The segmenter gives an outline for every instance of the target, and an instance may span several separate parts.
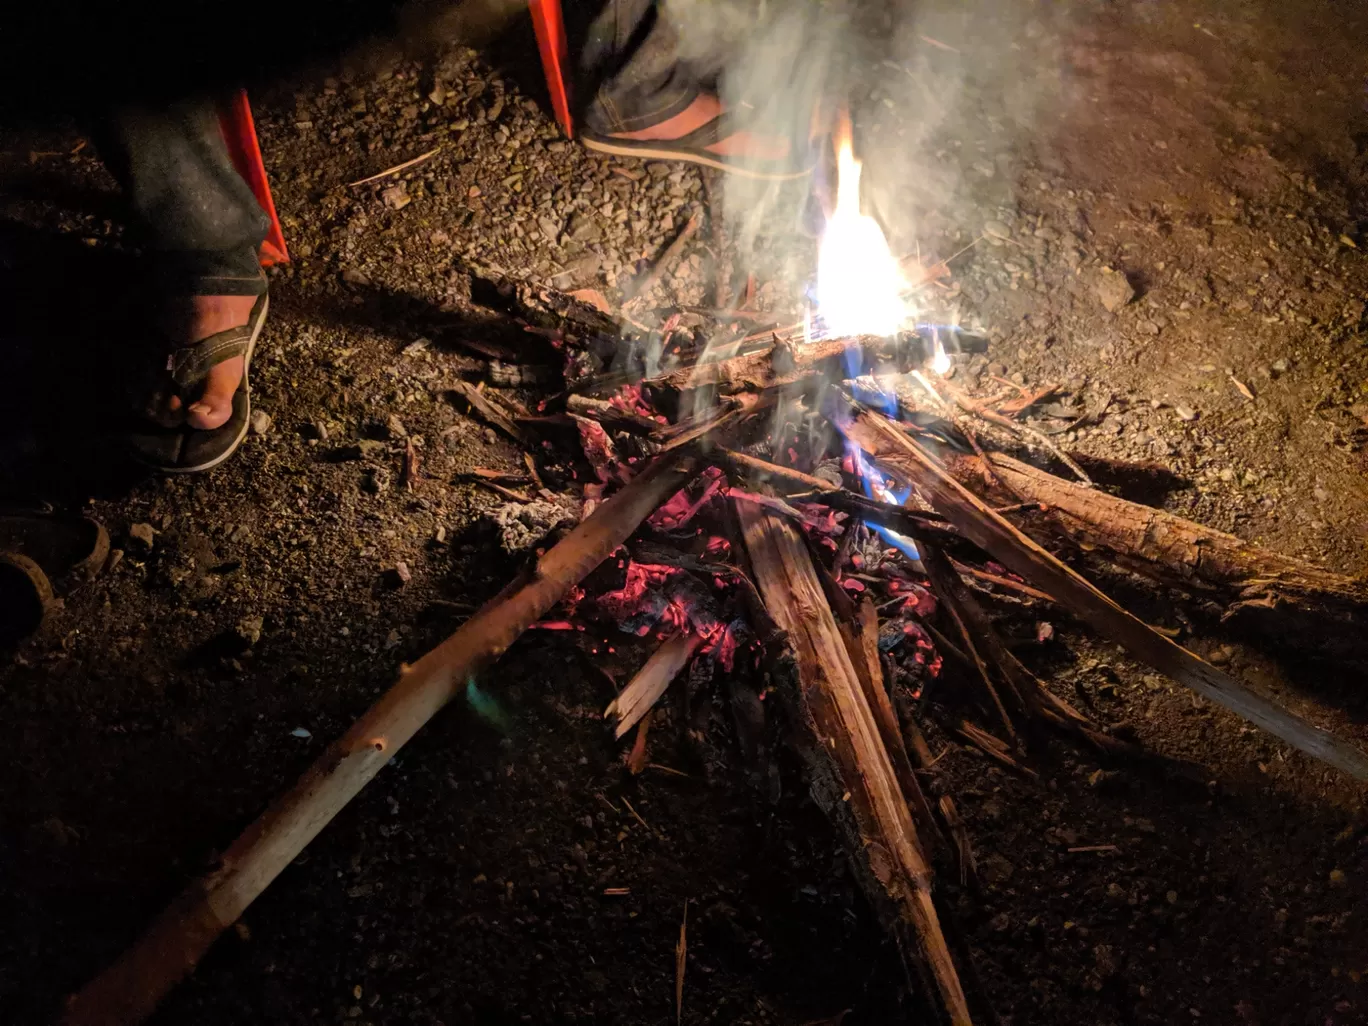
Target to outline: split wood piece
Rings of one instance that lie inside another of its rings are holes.
[[[1097,550],[1120,565],[1162,582],[1194,590],[1220,589],[1236,594],[1240,600],[1235,609],[1247,606],[1270,608],[1291,604],[1361,624],[1368,609],[1368,579],[1348,577],[1269,550],[1177,516],[1068,481],[1006,456],[993,454],[988,458],[1003,485],[1023,500],[1046,506],[1047,521],[1085,549]],[[973,478],[980,460],[955,455],[947,457],[946,469],[964,484]]]
[[[333,743],[286,793],[279,797],[229,848],[214,871],[192,883],[115,963],[69,1000],[62,1022],[67,1026],[131,1026],[144,1020],[178,981],[190,973],[211,945],[429,719],[461,692],[475,675],[499,658],[530,625],[537,621],[618,547],[663,502],[687,483],[697,464],[690,458],[658,459],[539,559],[534,575],[510,584],[448,639],[403,671],[397,683],[342,737]]]
[[[764,351],[715,362],[697,364],[648,381],[652,384],[661,385],[682,391],[715,386],[723,395],[747,390],[760,391],[792,384],[825,369],[827,364],[852,349],[884,345],[885,340],[869,336],[856,336],[795,345],[780,343]]]
[[[1059,603],[1143,661],[1206,698],[1233,711],[1299,749],[1361,779],[1368,779],[1368,757],[1351,745],[1296,716],[1150,628],[1012,525],[949,474],[925,449],[880,414],[861,410],[845,428],[848,435],[885,469],[912,484],[964,534],[1010,570],[1054,596]]]
[[[664,426],[659,422],[633,412],[622,410],[606,400],[571,394],[566,401],[566,408],[569,413],[598,421],[606,427],[641,435],[650,435],[656,433]]]
[[[619,739],[633,727],[656,703],[674,679],[687,664],[703,641],[697,634],[677,634],[656,650],[623,690],[604,711],[604,718],[616,718],[615,738]]]
[[[1038,772],[1018,761],[1013,755],[1009,746],[993,735],[983,730],[968,720],[962,720],[955,729],[967,741],[1003,765],[1036,781],[1040,780]]]
[[[790,638],[797,668],[799,720],[811,734],[805,746],[811,760],[814,796],[851,835],[853,850],[860,852],[877,893],[870,895],[882,906],[891,901],[900,921],[915,933],[924,963],[952,1025],[966,1026],[973,1020],[932,899],[932,873],[874,717],[801,535],[786,519],[750,502],[734,503],[756,582],[770,614]]]
[[[928,834],[933,849],[947,842],[940,832],[939,822],[915,774],[884,683],[883,667],[879,658],[878,643],[879,629],[877,611],[868,596],[857,606],[810,548],[814,567],[821,582],[858,679],[877,726],[880,738],[892,764],[900,787],[912,810],[916,827]]]
[[[520,425],[515,422],[512,417],[497,406],[475,387],[464,381],[456,380],[451,383],[451,389],[467,401],[473,412],[489,424],[497,428],[525,447],[536,446],[536,439]]]
[[[679,233],[632,289],[632,296],[621,305],[624,312],[644,299],[659,280],[678,260],[684,249],[701,227],[703,216],[702,211],[696,209]]]

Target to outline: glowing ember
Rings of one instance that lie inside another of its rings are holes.
[[[837,205],[826,225],[819,252],[817,289],[820,312],[830,336],[867,334],[885,336],[895,335],[910,312],[901,295],[908,286],[876,220],[860,212],[860,190],[861,162],[854,158],[849,120],[844,118],[837,132]]]

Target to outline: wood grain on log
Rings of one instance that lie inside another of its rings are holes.
[[[992,453],[989,458],[997,478],[1020,499],[1046,505],[1048,521],[1085,549],[1097,550],[1120,565],[1160,581],[1194,590],[1220,589],[1238,597],[1243,604],[1274,606],[1289,602],[1319,609],[1361,613],[1368,611],[1368,580],[1340,575],[1296,558],[1286,556],[1175,515],[1071,482],[1006,456]],[[946,455],[945,468],[964,485],[980,479],[982,463],[977,457]]]
[[[825,772],[835,777],[835,795],[827,795],[835,820],[854,831],[854,842],[881,894],[872,895],[880,905],[890,902],[917,937],[925,965],[953,1026],[971,1024],[969,1008],[931,896],[932,873],[873,712],[827,600],[803,538],[787,519],[742,499],[735,506],[756,583],[773,618],[788,635],[797,663],[799,698],[816,780]]]

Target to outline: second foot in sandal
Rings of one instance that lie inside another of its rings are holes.
[[[751,178],[771,180],[786,180],[804,177],[812,171],[812,162],[786,137],[746,126],[725,111],[716,95],[702,94],[682,112],[663,122],[638,131],[617,133],[584,132],[580,139],[587,148],[600,152],[646,159],[683,161],[707,166]]]
[[[264,291],[260,296],[191,297],[174,324],[167,326],[172,338],[193,338],[197,341],[171,349],[158,383],[149,389],[142,414],[128,434],[134,456],[143,463],[168,473],[186,473],[207,470],[224,461],[238,448],[247,432],[251,414],[249,373],[252,354],[266,318],[268,298]]]

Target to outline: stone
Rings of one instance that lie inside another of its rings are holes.
[[[1116,313],[1132,301],[1135,296],[1135,291],[1123,273],[1111,271],[1103,274],[1096,289],[1099,299],[1107,312]]]
[[[252,434],[259,436],[263,436],[269,431],[272,424],[272,418],[265,410],[254,410],[250,419],[249,428]]]
[[[146,523],[135,523],[129,529],[128,533],[130,541],[137,543],[135,547],[139,547],[145,552],[150,552],[154,545],[155,531],[151,525]]]
[[[1191,422],[1198,419],[1199,414],[1194,410],[1189,407],[1179,404],[1174,407],[1176,413],[1180,420],[1187,422]]]
[[[1014,873],[1014,867],[1004,856],[993,854],[984,859],[979,865],[980,874],[986,883],[993,885],[999,885],[1007,882]]]
[[[248,615],[239,619],[235,627],[235,633],[250,647],[258,643],[261,637],[264,619],[258,615]]]

